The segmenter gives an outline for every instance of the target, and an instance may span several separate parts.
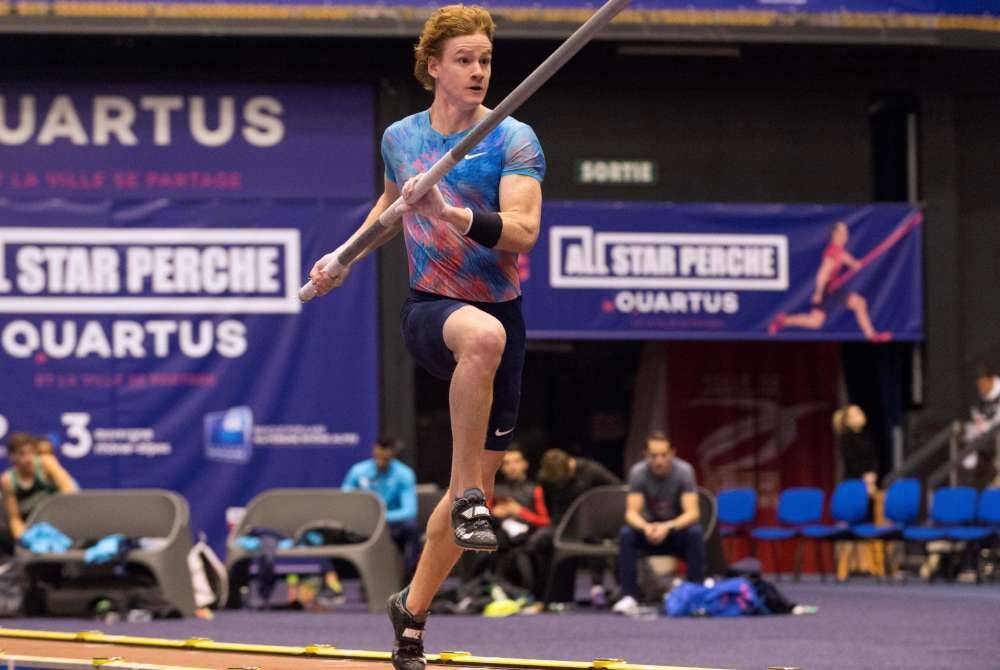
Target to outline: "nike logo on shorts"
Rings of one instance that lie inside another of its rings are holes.
[[[510,429],[503,431],[502,432],[499,428],[495,429],[495,436],[500,437],[507,436],[505,435],[511,434],[515,427],[511,427]]]

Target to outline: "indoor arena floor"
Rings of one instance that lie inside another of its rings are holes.
[[[217,643],[204,639],[176,640],[105,635],[94,631],[74,634],[0,628],[0,660],[7,670],[80,670],[97,668],[123,670],[305,670],[325,668],[336,670],[391,670],[387,653],[337,649],[322,646],[290,647]],[[629,664],[617,659],[598,659],[589,664],[541,660],[475,657],[465,652],[443,652],[427,656],[432,666],[446,666],[454,670],[483,670],[487,668],[515,668],[521,670],[699,670],[707,669],[670,666]]]

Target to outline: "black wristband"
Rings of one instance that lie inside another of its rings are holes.
[[[472,222],[466,234],[466,236],[484,246],[490,248],[494,247],[497,244],[501,237],[503,225],[502,219],[499,213],[481,210],[471,209],[472,215]]]

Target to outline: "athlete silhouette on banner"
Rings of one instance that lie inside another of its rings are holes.
[[[887,250],[921,222],[923,216],[918,212],[908,217],[884,240],[859,261],[845,249],[850,235],[847,222],[839,221],[834,225],[829,242],[823,252],[821,262],[817,274],[809,311],[791,314],[779,312],[769,324],[768,333],[773,336],[785,328],[801,328],[815,330],[823,328],[831,311],[842,305],[853,312],[859,327],[868,340],[874,342],[885,342],[892,339],[892,332],[878,331],[872,323],[866,298],[856,291],[848,289],[845,285],[847,281]]]

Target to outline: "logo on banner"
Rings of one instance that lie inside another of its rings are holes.
[[[300,278],[300,243],[297,229],[195,229],[179,228],[133,229],[0,228],[0,312],[8,314],[42,314],[48,318],[9,320],[0,331],[0,346],[11,358],[34,358],[40,363],[51,358],[164,358],[178,353],[191,359],[215,355],[231,358],[242,357],[247,348],[246,325],[234,318],[118,318],[112,321],[50,318],[59,314],[90,314],[120,317],[145,314],[172,315],[293,314],[302,309],[296,294]]]
[[[60,451],[63,456],[70,459],[81,459],[91,455],[100,456],[140,456],[148,458],[167,457],[173,453],[173,445],[169,442],[157,439],[155,427],[91,427],[92,415],[87,412],[63,412],[60,416],[60,420],[65,429],[66,440],[61,441]]]
[[[213,100],[204,96],[146,95],[131,98],[120,95],[97,95],[81,102],[88,112],[83,115],[70,95],[57,95],[43,108],[37,95],[20,96],[8,106],[4,96],[0,96],[0,112],[8,112],[0,118],[18,118],[17,126],[0,125],[0,146],[18,146],[32,141],[43,146],[62,142],[76,146],[104,146],[114,142],[127,147],[150,141],[157,146],[171,146],[173,133],[179,124],[172,122],[172,115],[187,121],[186,128],[191,139],[202,147],[220,147],[238,138],[255,147],[269,147],[280,143],[285,135],[282,103],[272,96],[255,96],[245,101],[239,110],[234,96],[220,96]],[[138,127],[151,131],[146,138]]]
[[[738,291],[786,291],[789,285],[788,239],[782,235],[644,233],[630,232],[598,232],[587,226],[555,226],[550,231],[550,286],[556,288],[618,289],[617,295],[603,303],[604,311],[653,313],[732,314],[739,310]]]
[[[253,419],[252,410],[244,405],[219,412],[209,413],[204,418],[205,457],[209,460],[228,463],[246,463],[251,460],[253,448]]]

